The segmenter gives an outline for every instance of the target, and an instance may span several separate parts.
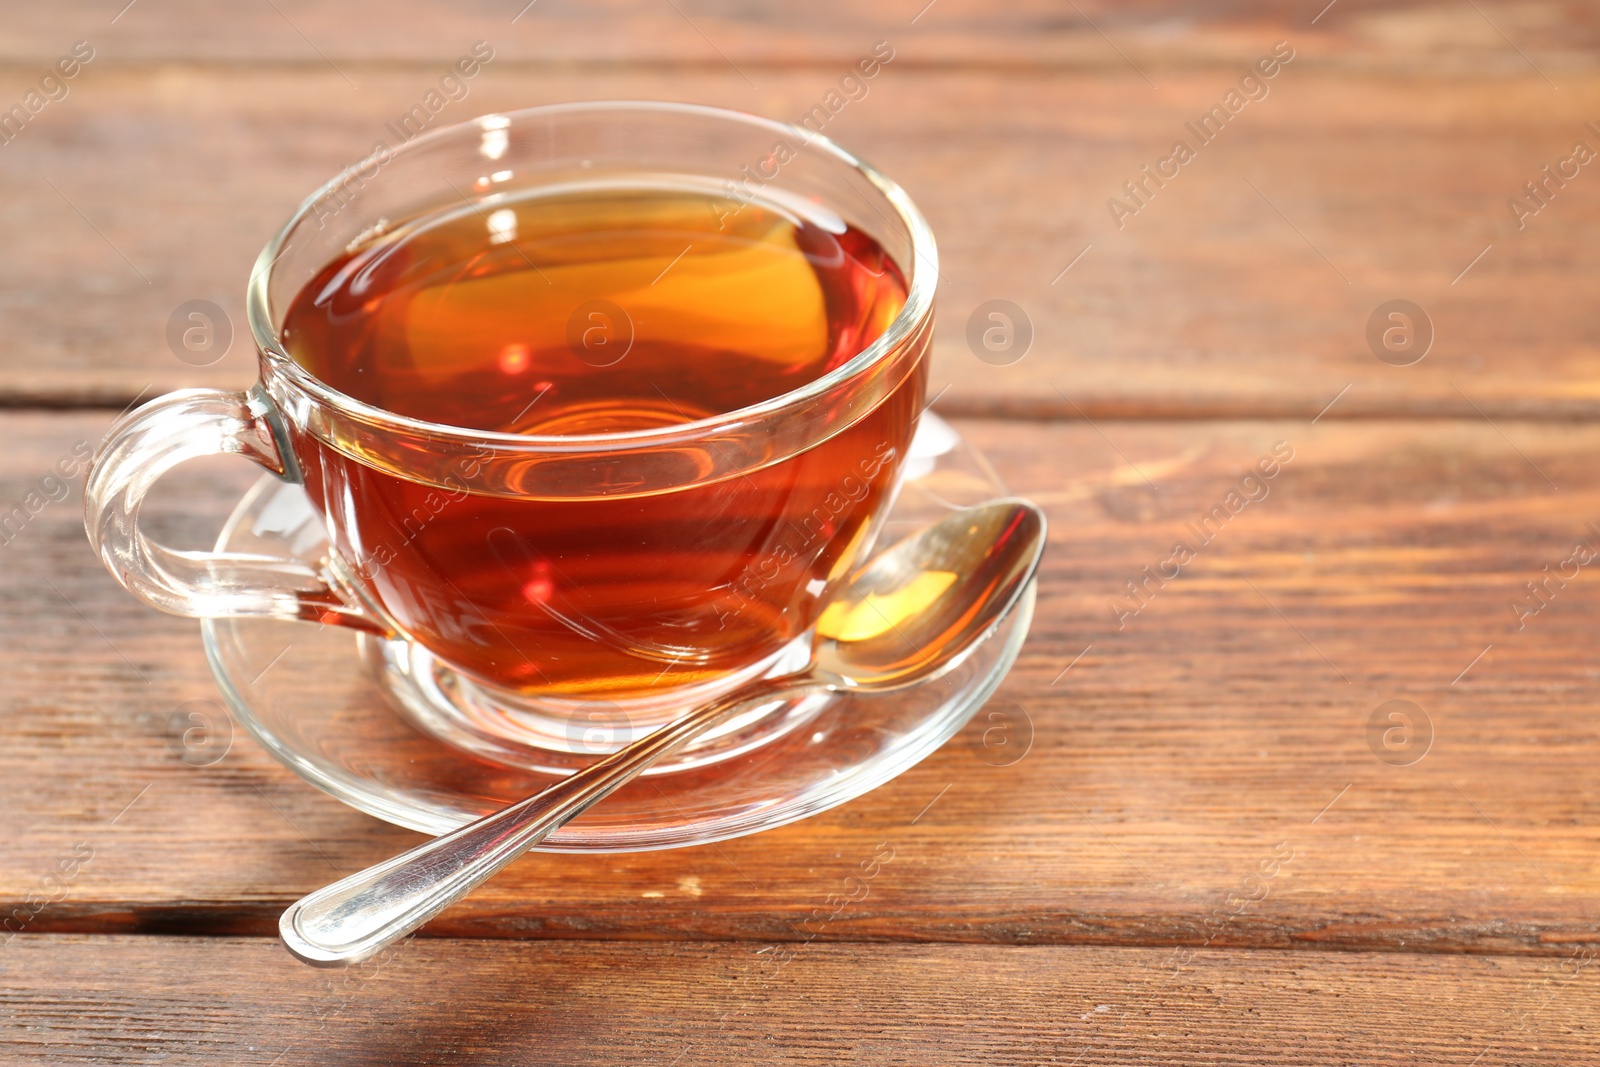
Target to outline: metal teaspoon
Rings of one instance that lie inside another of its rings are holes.
[[[999,500],[955,513],[882,551],[835,588],[815,627],[810,665],[798,672],[749,684],[662,727],[540,793],[305,896],[282,913],[279,933],[292,955],[316,967],[343,967],[370,957],[410,933],[494,875],[528,849],[670,753],[753,701],[811,688],[885,691],[923,683],[952,670],[992,633],[1017,601],[1039,564],[1046,538],[1046,519],[1037,507],[1022,500]]]

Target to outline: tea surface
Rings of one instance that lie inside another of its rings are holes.
[[[674,424],[741,408],[787,392],[843,364],[883,332],[904,304],[907,288],[899,271],[874,240],[849,227],[838,233],[754,202],[733,213],[714,211],[704,192],[633,189],[538,197],[461,209],[400,230],[330,264],[303,289],[286,313],[282,334],[291,355],[315,376],[346,394],[397,414],[474,429],[544,434],[607,433]]]

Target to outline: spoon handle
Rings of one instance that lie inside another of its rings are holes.
[[[755,682],[689,713],[527,799],[318,890],[293,903],[280,918],[280,936],[292,955],[313,966],[342,967],[364,960],[412,932],[498,872],[525,851],[667,755],[756,699],[770,698],[815,679],[790,677]]]

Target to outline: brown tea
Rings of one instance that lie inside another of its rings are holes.
[[[533,197],[441,213],[379,236],[328,265],[302,289],[285,314],[281,335],[294,358],[319,379],[349,396],[400,415],[466,428],[536,435],[602,434],[672,426],[739,409],[787,393],[847,362],[880,335],[903,307],[908,289],[902,271],[866,233],[752,202],[731,213],[711,209],[703,194],[660,188],[612,188]],[[338,515],[337,547],[396,621],[448,663],[496,684],[535,693],[614,695],[711,679],[771,654],[812,624],[824,580],[859,561],[865,535],[902,463],[924,397],[925,363],[870,414],[804,453],[721,481],[665,493],[570,500],[511,499],[420,485],[365,466],[321,445],[299,445],[308,491],[323,516]]]

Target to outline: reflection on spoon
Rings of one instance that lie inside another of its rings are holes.
[[[957,579],[956,573],[945,571],[929,571],[918,575],[906,586],[886,594],[871,593],[856,602],[837,600],[830,603],[817,622],[816,629],[821,636],[837,641],[852,642],[880,636],[921,614],[939,598]]]

